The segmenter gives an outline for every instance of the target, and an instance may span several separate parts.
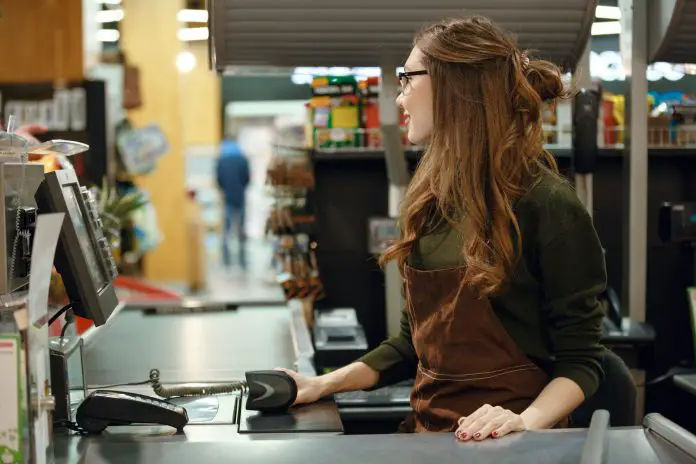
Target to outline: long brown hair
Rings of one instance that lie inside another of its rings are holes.
[[[521,249],[521,234],[513,207],[540,170],[558,172],[554,158],[544,147],[541,117],[543,101],[566,96],[559,68],[550,62],[528,58],[518,47],[514,39],[486,18],[477,16],[441,22],[424,29],[413,42],[425,56],[423,64],[432,82],[434,123],[432,136],[406,193],[401,212],[402,237],[379,258],[382,265],[396,259],[402,271],[413,246],[423,233],[446,223],[466,236],[462,252],[466,265],[464,282],[476,289],[481,297],[498,292],[512,273]]]

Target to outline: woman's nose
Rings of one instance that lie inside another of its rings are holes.
[[[403,110],[403,93],[401,92],[400,91],[396,99],[396,103],[397,107]]]

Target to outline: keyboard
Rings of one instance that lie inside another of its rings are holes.
[[[412,390],[412,385],[400,384],[381,388],[373,391],[359,391],[339,393],[335,395],[335,401],[339,407],[367,407],[372,406],[376,407],[393,406],[408,406],[410,403],[410,394]]]

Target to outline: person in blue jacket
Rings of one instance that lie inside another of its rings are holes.
[[[242,268],[246,268],[246,251],[245,246],[246,242],[245,225],[245,193],[250,180],[250,171],[248,161],[242,152],[237,142],[233,140],[225,140],[221,145],[220,154],[217,164],[216,173],[217,183],[222,192],[224,200],[224,230],[222,243],[223,263],[228,269],[232,264],[229,243],[230,238],[235,237],[239,245],[239,264]]]

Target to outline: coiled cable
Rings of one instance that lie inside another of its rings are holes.
[[[235,392],[245,392],[247,388],[247,381],[242,381],[234,382],[226,384],[214,384],[199,386],[164,387],[160,381],[160,373],[158,369],[151,369],[150,374],[150,382],[155,394],[163,398],[213,395],[234,393]]]

